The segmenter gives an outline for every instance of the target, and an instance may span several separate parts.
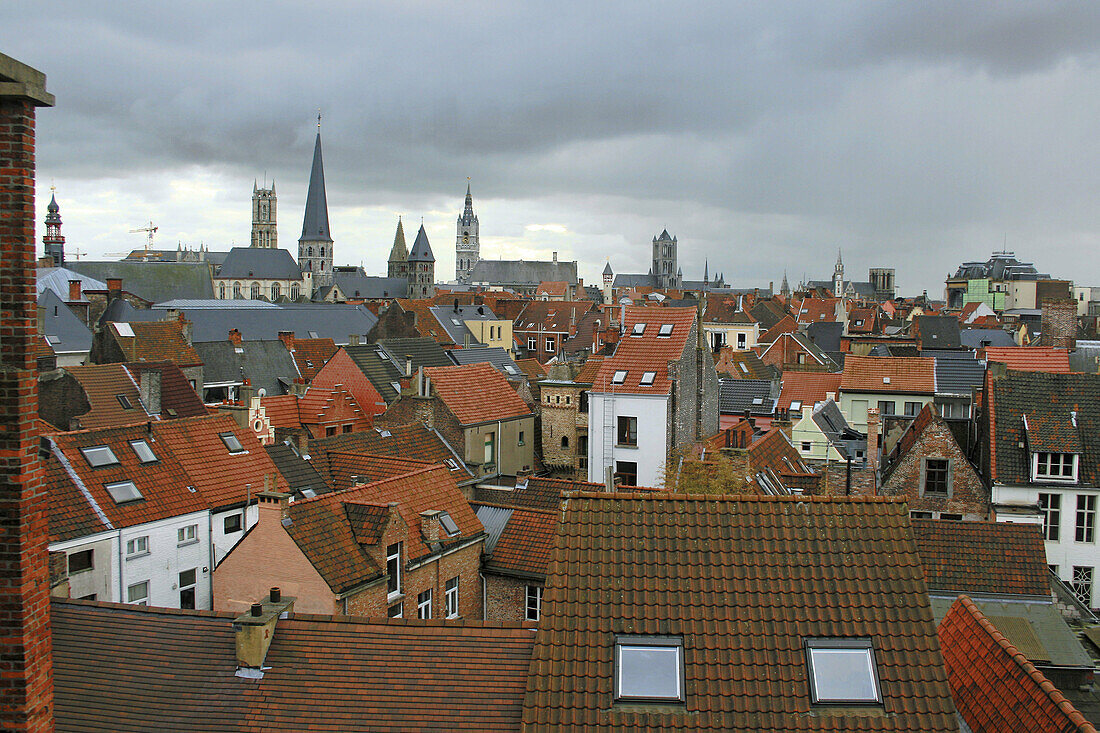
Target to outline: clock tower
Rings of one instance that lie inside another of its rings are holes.
[[[471,189],[469,184],[466,192],[464,211],[457,219],[456,252],[456,280],[460,283],[468,283],[471,273],[480,258],[479,233],[479,224],[477,216],[473,213]]]

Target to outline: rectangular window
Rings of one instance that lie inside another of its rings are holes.
[[[450,537],[452,537],[459,534],[459,528],[448,512],[442,511],[439,515],[439,519],[441,527],[446,534]]]
[[[126,558],[131,559],[149,554],[148,545],[148,536],[142,536],[127,540],[126,549]]]
[[[1090,543],[1094,542],[1096,518],[1096,495],[1082,494],[1077,497],[1075,536],[1075,542]]]
[[[895,415],[895,401],[879,401],[878,404],[880,415]]]
[[[325,428],[325,433],[326,437],[331,437],[337,435],[337,430],[336,426],[329,426]]]
[[[1093,582],[1094,568],[1092,567],[1073,566],[1072,575],[1071,588],[1078,599],[1081,603],[1088,607],[1092,607],[1091,599]]]
[[[198,524],[192,524],[184,527],[180,527],[177,531],[178,544],[183,545],[190,544],[198,541],[197,532],[198,528]]]
[[[111,449],[111,448],[105,445],[97,446],[79,449],[90,466],[95,467],[99,467],[119,464],[119,461]]]
[[[616,638],[615,658],[614,699],[628,701],[681,702],[684,698],[684,663],[682,639],[676,637],[632,636]]]
[[[226,516],[223,521],[223,532],[227,534],[241,531],[242,527],[242,514],[231,514],[233,515]]]
[[[346,424],[342,426],[342,433],[347,434],[352,432],[353,430],[353,425],[351,424]]]
[[[913,510],[909,513],[911,519],[932,519],[934,514],[930,511],[917,510]]]
[[[644,334],[646,327],[646,323],[637,323],[632,326],[631,336],[638,337],[642,336]]]
[[[806,639],[807,658],[811,688],[811,701],[815,704],[877,704],[881,702],[873,648],[870,640],[832,638],[828,639]]]
[[[613,374],[611,381],[612,384],[623,384],[626,378],[627,372],[626,370],[616,370]]]
[[[417,617],[420,619],[428,619],[432,618],[432,612],[431,608],[432,600],[432,592],[430,588],[418,594],[417,609]]]
[[[525,444],[525,434],[522,430],[518,432],[518,436],[517,445],[522,446]]]
[[[129,443],[135,454],[141,463],[149,463],[157,461],[157,457],[153,452],[149,444],[146,440],[134,440]]]
[[[537,350],[537,337],[530,336],[527,340],[527,346],[528,350],[533,352]]]
[[[637,482],[638,466],[637,462],[621,461],[617,461],[616,464],[615,476],[623,486],[637,486]]]
[[[94,565],[94,559],[93,550],[89,549],[70,553],[67,558],[68,564],[68,573],[71,575],[76,573],[93,569]]]
[[[617,419],[617,444],[621,446],[637,446],[637,417],[619,416]]]
[[[546,352],[551,353],[555,351],[556,347],[556,342],[555,338],[551,337],[547,337],[545,340],[545,348]]]
[[[1061,494],[1039,493],[1039,503],[1040,509],[1043,515],[1043,530],[1044,538],[1049,541],[1058,541],[1060,536],[1060,516]]]
[[[812,448],[812,441],[801,441],[801,451],[805,453],[811,452]]]
[[[1077,458],[1076,454],[1066,453],[1039,452],[1034,455],[1034,479],[1039,480],[1049,480],[1072,481],[1076,480],[1076,472]]]
[[[400,593],[401,585],[401,555],[402,543],[396,543],[387,546],[387,557],[386,561],[387,565],[388,580],[387,591],[390,596],[396,595]]]
[[[653,385],[655,380],[656,373],[652,371],[648,371],[643,373],[640,383],[641,385],[646,386]]]
[[[916,416],[920,411],[922,407],[921,402],[905,402],[905,416]]]
[[[541,607],[543,587],[538,585],[526,585],[526,606],[525,619],[528,621],[539,621],[541,617]]]
[[[964,515],[956,513],[949,513],[941,512],[939,518],[942,520],[958,521],[962,521]]]
[[[403,613],[402,604],[399,603],[388,607],[387,612],[387,618],[403,618]]]
[[[197,569],[192,568],[179,573],[178,582],[180,597],[180,609],[194,609],[196,601],[196,587]]]
[[[143,499],[143,496],[132,481],[123,481],[104,485],[104,487],[112,498],[118,504],[122,504]]]
[[[124,410],[128,410],[133,409],[132,404],[126,395],[118,394],[116,398],[120,405]]]
[[[484,441],[484,464],[492,464],[495,459],[495,432],[491,432],[486,434]]]
[[[747,345],[747,338],[746,334],[742,333],[737,333],[737,349],[745,349]]]
[[[673,324],[662,324],[659,329],[658,336],[659,337],[667,338],[670,337],[673,330]]]
[[[127,602],[132,604],[141,605],[148,605],[149,591],[149,581],[143,581],[128,586],[127,591]]]
[[[446,581],[445,588],[445,610],[446,618],[453,619],[459,617],[459,577],[457,576]]]
[[[950,460],[944,459],[925,458],[924,466],[923,494],[927,496],[945,497],[949,496],[949,478]]]

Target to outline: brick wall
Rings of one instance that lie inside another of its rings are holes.
[[[968,462],[958,446],[948,426],[941,419],[936,419],[925,428],[917,442],[900,461],[883,483],[879,494],[890,496],[907,496],[910,510],[941,512],[960,514],[967,520],[985,520],[989,518],[990,506],[989,493],[974,467]],[[927,458],[938,459],[948,459],[950,463],[950,487],[948,497],[922,496],[922,468]]]
[[[544,384],[539,391],[543,401],[540,406],[542,433],[542,461],[547,468],[566,469],[570,475],[577,465],[578,449],[578,426],[587,427],[587,414],[579,413],[580,394],[585,388],[580,386],[568,385]],[[563,448],[562,437],[568,438],[568,445]]]
[[[1074,300],[1066,298],[1049,298],[1042,301],[1041,306],[1040,346],[1074,349],[1076,344],[1077,326],[1077,306]]]
[[[35,344],[37,326],[34,229],[35,107],[52,105],[52,97],[45,92],[45,77],[0,53],[0,639],[0,729],[7,731],[53,731],[46,498],[38,452]]]
[[[452,447],[461,455],[465,456],[465,433],[457,419],[437,397],[427,398],[403,393],[383,414],[376,416],[375,425],[379,427],[400,426],[421,423],[437,430]]]
[[[542,581],[516,578],[508,576],[489,574],[484,574],[486,599],[485,620],[506,623],[526,623],[526,589],[527,585],[545,586]]]

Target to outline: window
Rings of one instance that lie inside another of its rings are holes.
[[[525,445],[525,434],[522,430],[518,432],[518,436],[517,445],[521,446]]]
[[[805,453],[811,452],[812,448],[812,441],[801,441],[801,451]]]
[[[92,570],[94,566],[94,557],[93,550],[89,549],[70,553],[67,558],[68,566],[68,572],[70,575],[85,571]]]
[[[432,594],[431,589],[428,589],[418,594],[417,611],[417,617],[420,619],[429,619],[433,616],[431,610]]]
[[[627,372],[626,370],[616,370],[612,377],[611,384],[623,384],[626,378]]]
[[[157,461],[157,457],[153,452],[148,442],[144,440],[134,440],[129,443],[135,454],[142,463],[149,463]]]
[[[655,379],[656,373],[652,371],[644,372],[640,381],[640,385],[645,386],[653,385]]]
[[[614,693],[615,700],[640,701],[680,702],[684,701],[684,665],[682,639],[675,637],[633,637],[616,638]]]
[[[387,618],[403,618],[403,613],[402,604],[399,603],[388,607],[387,612]]]
[[[242,514],[235,514],[237,513],[224,517],[223,524],[223,533],[228,534],[238,532],[242,530]]]
[[[797,412],[801,411],[802,405],[802,401],[796,400],[791,402],[790,406],[790,410]]]
[[[637,486],[637,480],[638,466],[637,462],[621,461],[617,461],[616,466],[615,477],[619,479],[621,484],[625,486]]]
[[[673,330],[673,324],[662,324],[659,329],[658,337],[670,337]]]
[[[197,569],[193,568],[179,573],[179,577],[180,609],[194,609],[196,602],[196,586]]]
[[[632,326],[631,337],[639,337],[643,335],[645,331],[647,323],[637,323]]]
[[[148,545],[148,536],[142,536],[129,539],[126,544],[126,558],[131,559],[149,554]]]
[[[459,528],[449,513],[444,511],[439,514],[440,523],[442,528],[447,535],[452,537],[459,534]]]
[[[891,401],[879,401],[878,404],[880,415],[895,415],[895,402]]]
[[[1077,497],[1076,521],[1075,532],[1075,542],[1092,543],[1095,539],[1096,509],[1096,495],[1082,494]]]
[[[128,586],[127,591],[127,602],[133,604],[145,606],[148,605],[149,591],[149,581],[142,581]]]
[[[129,399],[126,395],[118,394],[116,398],[120,405],[124,410],[128,410],[133,409],[132,404]]]
[[[293,300],[297,300],[300,295],[300,286],[296,283],[291,285],[290,290],[290,298]]]
[[[566,435],[561,437],[561,450],[569,450],[569,437]]]
[[[327,426],[325,429],[325,433],[326,437],[331,437],[337,434],[337,426]]]
[[[387,592],[390,597],[401,593],[401,556],[402,542],[388,545],[387,550],[386,566],[388,577]]]
[[[226,299],[226,287],[224,282],[219,285],[219,299]]]
[[[345,434],[351,433],[353,430],[353,424],[346,424],[341,427],[341,432]]]
[[[258,282],[254,282],[250,288],[250,298],[253,300],[258,300],[261,295],[261,287]]]
[[[1047,480],[1075,481],[1077,477],[1077,454],[1040,452],[1033,454],[1033,475],[1036,480]]]
[[[239,282],[235,282],[233,285],[233,299],[240,299],[242,296],[241,290],[241,286]]]
[[[119,460],[109,446],[104,445],[79,449],[91,467],[99,467],[119,464]]]
[[[528,621],[539,621],[541,617],[541,607],[543,587],[538,585],[526,585],[526,604],[525,619]]]
[[[528,350],[533,352],[537,350],[537,337],[531,336],[527,338],[527,346]]]
[[[545,350],[548,352],[554,352],[556,348],[556,342],[555,338],[551,337],[547,337],[545,340]]]
[[[278,300],[281,296],[281,284],[277,282],[271,284],[270,289],[270,296],[273,301]]]
[[[143,496],[132,481],[123,481],[104,485],[104,487],[115,502],[120,504],[143,499]]]
[[[177,540],[179,545],[191,544],[198,541],[197,532],[198,528],[198,524],[191,524],[177,529]]]
[[[920,402],[905,402],[905,416],[916,416],[920,411],[922,406]]]
[[[932,519],[934,514],[930,511],[914,510],[910,512],[910,519]]]
[[[1091,608],[1091,602],[1094,568],[1092,567],[1073,566],[1072,574],[1071,587],[1075,595],[1081,603]]]
[[[950,481],[950,461],[946,459],[925,458],[924,463],[923,490],[923,495],[928,496],[947,497],[949,493]]]
[[[230,453],[237,453],[244,452],[244,448],[234,433],[230,432],[218,434]]]
[[[939,517],[941,520],[958,521],[962,521],[963,517],[963,514],[941,512]]]
[[[619,416],[617,419],[617,444],[623,446],[637,446],[637,417]]]
[[[737,349],[745,349],[747,345],[747,335],[743,333],[737,333]]]
[[[1040,509],[1043,515],[1043,530],[1044,538],[1049,541],[1058,541],[1060,536],[1060,514],[1061,494],[1055,494],[1039,493],[1039,503]]]
[[[881,702],[875,666],[874,652],[870,640],[856,639],[809,639],[806,644],[812,703],[873,704]]]
[[[457,576],[446,581],[445,588],[445,616],[449,619],[453,619],[459,617],[459,577]]]

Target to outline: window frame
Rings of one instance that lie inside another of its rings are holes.
[[[135,559],[146,556],[150,554],[149,545],[149,535],[130,537],[126,541],[126,545],[125,560]]]
[[[396,598],[401,597],[402,577],[401,559],[402,547],[402,542],[389,544],[386,548],[386,566],[388,578],[387,583],[387,598],[388,602],[392,602]],[[391,561],[394,566],[394,572],[390,572]]]
[[[1075,453],[1043,451],[1036,451],[1031,454],[1031,475],[1033,481],[1049,481],[1061,483],[1078,483],[1079,455]],[[1059,465],[1064,466],[1066,457],[1070,458],[1069,474],[1055,475],[1049,472],[1053,465],[1054,456],[1059,456]],[[1045,471],[1040,470],[1045,463]],[[1045,455],[1046,461],[1042,460]]]
[[[107,467],[121,464],[119,459],[110,446],[103,444],[102,445],[88,446],[80,448],[79,449],[86,462],[93,468]],[[109,456],[109,460],[98,462],[89,457],[89,453],[93,453],[93,455],[99,455],[104,452]]]
[[[920,489],[922,497],[948,499],[952,494],[952,460],[948,458],[932,456],[921,458],[921,476]],[[943,491],[929,488],[929,477],[934,474],[938,475],[942,472]],[[942,467],[931,467],[933,462],[938,464],[943,463]]]
[[[644,335],[646,329],[647,323],[641,322],[633,324],[630,335],[632,337],[640,337]]]
[[[673,330],[675,324],[662,324],[659,329],[657,336],[660,338],[670,338],[672,334]],[[725,339],[725,334],[723,332],[722,337],[723,343]]]
[[[640,381],[640,386],[651,386],[655,383],[656,373],[655,371],[644,371]]]
[[[883,704],[881,685],[878,672],[874,646],[871,638],[850,638],[819,637],[804,639],[807,669],[807,681],[809,688],[811,705],[832,706],[877,706]],[[874,699],[864,698],[821,698],[817,689],[817,678],[814,671],[813,653],[815,649],[834,650],[844,650],[857,649],[866,651],[869,665],[870,677],[874,690]]]
[[[177,528],[177,546],[186,546],[199,542],[198,524],[194,523]]]
[[[127,585],[127,603],[133,605],[148,606],[150,594],[150,580],[146,580]],[[135,598],[133,590],[143,588],[144,595]]]
[[[1072,566],[1071,576],[1069,585],[1076,598],[1086,606],[1092,609],[1092,604],[1091,600],[1095,582],[1095,569],[1090,566]],[[1081,592],[1087,587],[1087,594]],[[1082,596],[1087,595],[1087,598]]]
[[[67,554],[67,575],[72,575],[91,571],[95,569],[94,548],[88,548]],[[87,564],[80,563],[81,567],[73,569],[73,557],[87,558]]]
[[[148,464],[158,462],[159,459],[147,440],[143,439],[136,439],[128,441],[128,443],[141,464]],[[142,451],[138,446],[144,446],[144,450],[147,452],[148,458],[143,455]]]
[[[460,581],[460,576],[456,576],[446,581],[444,598],[445,602],[445,619],[454,619],[459,617]]]
[[[632,447],[636,448],[638,445],[638,418],[634,416],[625,416],[621,415],[616,417],[616,447]]]
[[[610,381],[611,385],[619,385],[624,384],[629,370],[615,370]]]
[[[230,454],[239,454],[247,451],[234,433],[230,431],[230,432],[219,433],[218,436],[221,440]],[[234,448],[234,444],[237,446]]]
[[[144,497],[133,481],[129,479],[102,484],[104,488],[118,506],[144,500]],[[135,495],[120,499],[114,491],[122,489],[131,489]]]
[[[683,637],[677,636],[661,636],[617,635],[615,639],[613,671],[613,702],[618,703],[627,703],[662,704],[683,705],[686,701],[686,668]],[[664,696],[623,695],[623,648],[675,649],[676,653],[677,675],[676,682],[676,694]]]
[[[525,621],[530,621],[537,622],[541,620],[541,607],[544,588],[539,585],[529,584],[525,586]]]
[[[432,589],[428,588],[417,595],[417,619],[432,619]]]
[[[242,531],[243,527],[243,513],[233,513],[223,517],[223,534],[229,534]],[[236,526],[233,530],[229,528],[229,524],[230,520],[236,520]]]
[[[1038,496],[1039,509],[1043,517],[1043,533],[1045,541],[1060,541],[1061,504],[1062,494],[1054,493],[1040,492]],[[1044,503],[1044,498],[1048,500]]]
[[[1097,503],[1095,494],[1079,493],[1077,497],[1075,512],[1075,527],[1074,542],[1084,544],[1094,544],[1096,539],[1096,525]]]

